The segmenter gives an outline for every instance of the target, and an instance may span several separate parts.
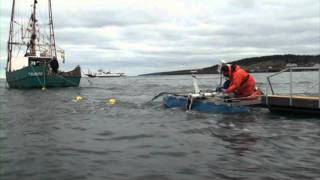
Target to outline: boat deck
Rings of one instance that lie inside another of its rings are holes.
[[[298,113],[302,113],[315,114],[320,115],[320,97],[312,96],[296,96],[276,95],[267,95],[262,97],[262,102],[271,110],[269,111],[278,112]]]
[[[262,98],[262,103],[266,105],[272,112],[281,112],[289,114],[293,113],[307,115],[315,115],[320,116],[320,65],[311,67],[298,67],[294,64],[287,64],[287,68],[282,70],[279,72],[267,76],[267,81],[269,86],[267,89],[267,94]],[[295,84],[293,80],[293,71],[306,70],[311,71],[318,70],[318,81],[312,84],[312,86],[305,87],[305,91],[300,91],[303,95],[298,95],[296,91],[294,91]],[[279,94],[275,93],[274,88],[271,82],[271,78],[285,72],[289,72],[289,90],[288,95]],[[318,87],[318,92],[314,95],[308,95],[302,93],[304,92],[308,92],[309,88]],[[268,93],[271,89],[271,95]]]

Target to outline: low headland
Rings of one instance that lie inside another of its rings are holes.
[[[315,66],[320,63],[320,55],[293,55],[289,54],[287,55],[276,55],[256,57],[247,58],[234,61],[227,63],[233,64],[237,64],[239,65],[249,72],[254,73],[277,72],[287,67],[288,64],[296,64],[297,66],[310,67]],[[174,71],[163,72],[159,72],[147,74],[143,74],[140,76],[155,75],[184,75],[191,74],[191,71],[196,71],[196,74],[218,74],[217,67],[218,69],[218,65],[213,65],[213,66],[197,69],[190,69]]]

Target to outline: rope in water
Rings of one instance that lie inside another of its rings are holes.
[[[39,77],[37,75],[36,77],[42,87],[44,87],[44,83],[43,85]],[[32,65],[30,66],[33,72],[36,73],[36,72],[33,67]]]

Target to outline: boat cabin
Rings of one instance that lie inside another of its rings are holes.
[[[41,57],[31,56],[29,57],[28,58],[28,66],[41,66],[50,64],[50,63],[53,58],[51,57]]]

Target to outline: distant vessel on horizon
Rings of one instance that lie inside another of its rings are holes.
[[[100,69],[96,72],[92,72],[89,70],[88,69],[88,73],[84,74],[87,76],[91,78],[97,77],[101,78],[105,78],[120,77],[124,77],[128,76],[124,73],[112,73],[111,71],[107,71],[107,72],[101,69]]]
[[[7,44],[8,51],[6,69],[6,81],[10,89],[11,88],[20,88],[24,89],[29,88],[65,87],[75,87],[79,86],[81,75],[81,70],[79,65],[69,72],[63,72],[59,70],[58,56],[64,61],[64,51],[56,46],[51,5],[51,0],[45,1],[41,1],[41,3],[49,3],[45,4],[48,8],[48,19],[38,19],[37,14],[41,14],[37,11],[38,1],[34,0],[31,1],[31,15],[26,17],[16,17],[16,15],[24,15],[18,7],[15,0],[13,0],[12,6],[8,45]],[[22,9],[28,9],[28,7],[22,6]],[[42,8],[45,6],[38,6]]]

